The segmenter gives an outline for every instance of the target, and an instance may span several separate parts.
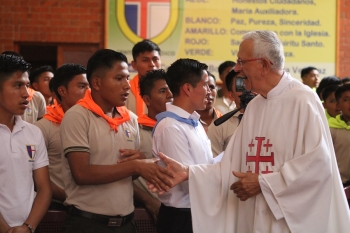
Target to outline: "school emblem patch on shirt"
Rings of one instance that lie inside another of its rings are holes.
[[[26,109],[26,115],[29,116],[33,116],[33,112],[31,107],[28,105]]]
[[[132,141],[133,137],[132,139],[132,134],[130,130],[129,129],[125,129],[125,134],[127,138],[127,141],[131,141],[132,143],[133,139]]]
[[[29,157],[29,162],[34,162],[36,154],[36,146],[34,145],[26,145],[27,152]]]

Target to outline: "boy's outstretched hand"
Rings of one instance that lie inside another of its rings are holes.
[[[180,183],[185,180],[188,180],[189,174],[189,167],[172,159],[165,155],[161,152],[159,152],[159,157],[166,165],[166,169],[173,174],[175,176],[171,178],[173,185],[174,186]],[[159,195],[161,195],[166,191],[156,188],[156,187],[152,182],[148,182],[148,189],[152,191],[153,193],[158,192]]]

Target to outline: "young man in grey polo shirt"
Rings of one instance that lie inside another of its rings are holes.
[[[171,175],[168,171],[153,163],[157,159],[135,159],[121,163],[117,162],[121,160],[120,149],[126,149],[139,150],[139,131],[136,115],[124,107],[130,91],[128,65],[125,55],[109,49],[103,49],[98,51],[89,59],[87,67],[87,76],[91,89],[86,91],[84,98],[66,112],[61,125],[60,132],[64,153],[62,159],[63,165],[62,169],[64,186],[67,197],[65,203],[69,208],[68,215],[64,224],[64,232],[97,232],[101,233],[118,232],[137,232],[133,216],[133,197],[132,176],[140,175],[147,180],[156,182],[160,188],[168,190],[168,186],[173,186],[168,181],[166,185],[159,180],[166,179],[166,174]]]

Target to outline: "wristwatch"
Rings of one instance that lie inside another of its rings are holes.
[[[30,224],[24,223],[22,224],[25,225],[29,228],[30,232],[31,233],[35,233],[34,229],[33,228]]]

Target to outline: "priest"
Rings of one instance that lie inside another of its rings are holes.
[[[350,215],[338,170],[329,129],[322,105],[315,93],[284,70],[284,53],[282,43],[273,31],[252,31],[245,34],[239,48],[236,70],[245,80],[246,89],[260,94],[250,102],[239,126],[229,142],[221,162],[211,165],[197,165],[187,166],[176,162],[162,154],[159,155],[167,165],[168,169],[176,173],[175,184],[188,179],[194,232],[206,233],[260,232],[282,233],[287,232],[348,232],[350,227]]]

